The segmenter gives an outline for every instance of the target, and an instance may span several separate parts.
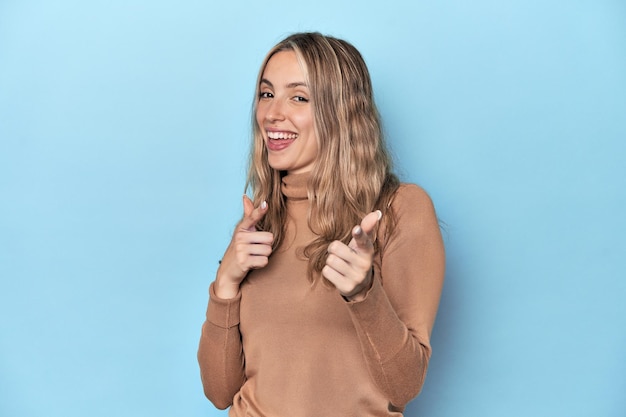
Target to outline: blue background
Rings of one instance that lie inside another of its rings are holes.
[[[365,1],[267,2],[149,1],[0,1],[0,416],[223,416],[203,397],[195,355],[207,300],[207,289],[241,212],[252,96],[257,69],[267,50],[292,31],[317,30],[353,41],[368,62],[389,139],[402,179],[421,184],[430,192],[444,225],[448,257],[446,282],[432,343],[435,351],[424,391],[407,409],[406,416],[626,416],[626,220],[626,4],[622,1]]]

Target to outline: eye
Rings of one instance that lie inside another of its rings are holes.
[[[295,96],[294,95],[293,100],[297,102],[305,103],[309,102],[309,99],[301,96]]]
[[[259,99],[265,99],[272,98],[273,96],[273,94],[271,92],[263,91],[259,93]]]

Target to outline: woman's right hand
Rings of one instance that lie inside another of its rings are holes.
[[[243,201],[244,215],[242,221],[237,225],[231,241],[222,259],[218,269],[214,289],[216,296],[223,299],[234,298],[237,294],[241,283],[251,269],[259,269],[265,267],[268,262],[268,258],[272,252],[273,234],[269,232],[258,231],[255,226],[267,212],[267,204],[264,200],[259,207],[255,208],[251,200],[244,194]]]

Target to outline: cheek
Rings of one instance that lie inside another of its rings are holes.
[[[258,127],[261,128],[263,119],[262,109],[259,107],[257,107],[255,111],[255,116]]]
[[[313,116],[311,112],[305,112],[294,116],[293,121],[299,125],[301,129],[305,129],[309,131],[309,134],[313,135],[314,127],[314,123]]]
[[[318,156],[319,151],[317,141],[315,137],[315,136],[312,135],[310,139],[311,139],[311,142],[309,146],[309,153],[311,157],[311,158],[316,159]]]

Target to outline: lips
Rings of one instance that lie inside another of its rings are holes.
[[[268,131],[267,134],[268,138],[274,140],[285,140],[298,138],[296,137],[299,136],[295,133],[283,131]]]
[[[267,131],[267,142],[266,142],[268,150],[273,151],[278,151],[282,150],[286,148],[298,138],[298,134],[292,132],[284,131]]]

